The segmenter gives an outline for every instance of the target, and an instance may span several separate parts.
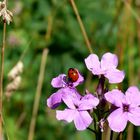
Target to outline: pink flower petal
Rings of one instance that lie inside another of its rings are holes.
[[[113,131],[118,132],[122,132],[125,128],[127,124],[127,112],[123,113],[123,110],[120,108],[116,110],[111,113],[107,119],[109,123],[109,126]]]
[[[125,76],[125,75],[124,71],[120,71],[116,69],[113,69],[106,71],[106,74],[104,76],[110,81],[108,82],[113,84],[114,83],[118,83],[122,82]]]
[[[85,63],[88,69],[95,75],[103,74],[103,72],[100,67],[100,62],[98,56],[94,54],[91,54],[85,59]]]
[[[47,106],[51,108],[52,109],[54,109],[59,106],[59,105],[62,101],[62,90],[61,89],[59,90],[55,93],[50,96],[47,100]]]
[[[120,90],[116,89],[113,90],[106,93],[105,94],[105,99],[109,102],[118,107],[122,107],[122,103],[125,103],[125,96]]]
[[[92,123],[92,119],[88,112],[86,111],[82,111],[78,112],[78,110],[75,115],[74,121],[75,127],[76,125],[77,130],[84,130]]]
[[[67,108],[74,109],[75,109],[74,100],[76,100],[77,99],[78,101],[77,97],[78,96],[74,95],[73,96],[68,94],[64,94],[66,95],[63,95],[63,99],[64,103],[69,107]],[[75,96],[76,99],[74,99],[74,96]]]
[[[140,104],[140,93],[139,89],[135,86],[131,86],[131,88],[130,86],[126,92],[126,97],[127,101],[132,105],[130,106],[139,106]]]
[[[128,113],[128,120],[132,123],[137,126],[140,126],[140,107],[137,107],[129,110],[131,111]]]
[[[78,109],[81,110],[89,110],[95,108],[99,103],[99,99],[92,95],[92,94],[88,94],[86,95],[82,98],[80,102],[79,107]]]
[[[82,96],[78,93],[76,89],[72,88],[64,88],[63,90],[63,94],[62,99],[67,106],[72,109],[75,109],[75,103],[78,104],[80,100],[80,99]]]
[[[53,87],[58,88],[64,87],[65,84],[63,80],[66,75],[65,74],[61,74],[55,78],[52,79],[51,84]]]
[[[72,122],[74,120],[76,112],[76,110],[64,109],[66,110],[61,111],[57,110],[56,112],[56,116],[57,120],[62,120],[68,122]]]
[[[118,57],[114,54],[107,52],[109,53],[105,53],[102,57],[101,62],[101,68],[104,70],[108,70],[116,68],[118,64]]]

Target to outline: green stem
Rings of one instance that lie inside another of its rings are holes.
[[[118,135],[116,140],[121,140],[120,137],[122,133],[121,131]]]
[[[96,135],[98,133],[96,131],[88,127],[87,129],[92,132]]]
[[[102,140],[102,133],[99,127],[98,129],[98,133],[96,139],[97,140]]]

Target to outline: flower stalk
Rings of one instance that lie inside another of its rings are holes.
[[[4,21],[3,30],[3,42],[1,50],[1,61],[0,76],[0,138],[1,140],[3,136],[2,133],[3,135],[2,128],[2,119],[3,121],[2,116],[2,105],[3,91],[3,84],[4,70],[4,58],[5,48],[6,44],[5,46],[6,42],[6,21]]]
[[[96,139],[98,140],[102,140],[102,132],[100,126],[100,122],[102,119],[104,112],[106,101],[105,103],[104,96],[104,88],[105,78],[102,74],[99,79],[99,80],[96,90],[97,95],[100,102],[97,108],[98,113],[97,113],[99,125],[98,123],[98,131]]]

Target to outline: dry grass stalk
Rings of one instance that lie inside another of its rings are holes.
[[[36,88],[36,93],[34,101],[32,116],[30,124],[29,131],[28,140],[33,140],[35,128],[37,116],[39,105],[39,103],[41,95],[41,91],[43,84],[44,77],[45,71],[46,62],[48,51],[48,49],[44,49],[42,54],[42,58],[41,62],[40,71],[38,79],[37,90]]]
[[[13,16],[12,12],[10,12],[7,8],[7,0],[2,1],[4,2],[0,2],[0,17],[2,17],[3,21],[3,26],[4,24],[3,29],[3,41],[1,51],[1,61],[0,76],[0,140],[4,139],[3,138],[2,125],[3,122],[2,119],[3,121],[2,116],[2,107],[3,109],[2,105],[3,91],[3,83],[4,67],[4,58],[6,39],[6,23],[10,24],[10,23],[12,20],[12,16]]]
[[[3,32],[3,42],[1,50],[1,60],[0,75],[0,140],[4,139],[3,138],[2,125],[3,120],[2,122],[3,119],[2,118],[2,105],[3,91],[3,83],[4,69],[4,58],[5,48],[6,44],[5,46],[6,42],[6,24],[4,21]]]
[[[89,40],[87,34],[83,23],[80,16],[76,5],[74,0],[70,0],[70,2],[72,6],[74,12],[77,18],[77,20],[78,22],[83,35],[87,48],[91,54],[92,52],[93,54],[93,51]]]

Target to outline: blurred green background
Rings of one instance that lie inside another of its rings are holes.
[[[24,65],[24,69],[22,75],[22,81],[18,90],[14,91],[10,99],[8,101],[5,96],[3,102],[4,120],[5,124],[4,125],[5,135],[8,134],[10,140],[28,140],[29,127],[32,115],[33,106],[37,85],[40,67],[42,52],[44,48],[48,48],[49,52],[47,58],[46,66],[41,96],[35,130],[34,140],[75,140],[94,140],[94,135],[89,131],[77,132],[73,124],[65,124],[56,120],[55,115],[55,110],[52,110],[46,107],[46,100],[51,94],[57,90],[51,87],[51,79],[61,73],[67,73],[67,70],[71,67],[76,67],[85,76],[85,83],[78,88],[82,92],[86,88],[93,92],[94,92],[97,84],[97,78],[93,76],[91,77],[84,63],[84,59],[89,55],[89,52],[84,41],[82,33],[69,0],[8,0],[8,9],[12,11],[14,15],[12,23],[7,27],[5,57],[4,90],[9,82],[7,75],[8,73],[18,61],[23,53],[25,51],[22,61]],[[87,33],[94,53],[101,57],[106,52],[116,53],[119,58],[119,68],[125,71],[126,76],[124,81],[120,87],[125,91],[129,85],[137,85],[140,89],[140,17],[140,0],[127,0],[127,4],[122,0],[75,0],[79,12]],[[134,128],[134,139],[137,140],[140,136],[140,127]],[[3,25],[1,20],[0,29],[0,34],[1,46],[2,44],[2,35]]]

